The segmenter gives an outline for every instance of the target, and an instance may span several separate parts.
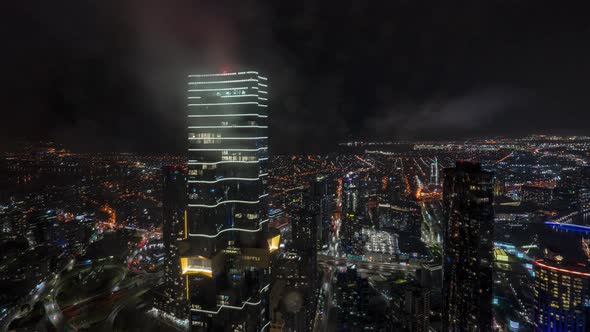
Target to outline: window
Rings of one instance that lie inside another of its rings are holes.
[[[219,133],[189,133],[189,139],[194,141],[195,143],[200,144],[217,144],[221,143],[221,140],[214,138],[221,138],[221,134]]]
[[[257,156],[253,155],[242,155],[242,152],[230,152],[226,150],[221,152],[221,160],[226,161],[255,161],[257,160]]]

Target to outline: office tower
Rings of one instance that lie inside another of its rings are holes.
[[[346,253],[352,255],[359,256],[363,254],[364,250],[361,239],[361,234],[364,217],[364,211],[361,207],[361,199],[358,187],[353,183],[358,183],[358,176],[348,176],[343,179],[342,204],[342,219],[341,234],[342,250]]]
[[[410,331],[423,332],[429,331],[430,325],[429,321],[430,311],[430,291],[419,286],[406,292],[405,296],[406,302],[405,312],[409,315],[409,327]]]
[[[191,306],[191,328],[197,331],[265,331],[269,325],[268,313],[269,265],[267,235],[268,210],[266,186],[267,180],[267,151],[268,147],[267,126],[267,79],[253,70],[229,73],[196,75],[188,75],[188,178],[187,185],[186,246],[181,252],[181,264],[187,285],[186,294]]]
[[[288,250],[307,257],[312,257],[317,251],[318,235],[321,230],[321,222],[318,215],[308,208],[309,206],[303,201],[307,198],[304,198],[295,204],[291,205],[288,209],[289,214],[291,217],[291,232],[292,242],[288,249]]]
[[[158,312],[167,315],[172,316],[176,319],[184,321],[188,319],[188,308],[186,296],[184,293],[186,287],[185,283],[185,279],[182,275],[180,264],[179,250],[178,243],[185,238],[184,221],[184,212],[186,208],[186,167],[170,165],[162,167],[163,183],[162,191],[163,231],[163,239],[166,256],[164,264],[164,273],[163,282],[156,295],[154,301],[154,305]]]
[[[421,234],[422,219],[421,208],[414,196],[409,196],[404,199],[397,201],[390,205],[381,205],[380,212],[384,213],[386,217],[382,220],[387,222],[387,226],[394,227],[399,232],[403,232],[411,236],[420,238]]]
[[[330,182],[329,178],[324,176],[320,176],[313,181],[310,189],[310,193],[312,198],[314,210],[315,210],[320,222],[320,228],[318,231],[317,246],[318,250],[326,249],[329,243],[332,223],[331,222],[332,202],[330,194],[329,182]]]
[[[490,331],[492,322],[492,279],[493,257],[493,226],[494,214],[492,205],[493,195],[493,174],[482,170],[480,164],[460,161],[456,163],[456,167],[445,169],[443,193],[444,219],[444,229],[443,294],[443,331]]]
[[[311,182],[309,187],[298,193],[298,198],[289,207],[289,212],[291,216],[291,223],[292,245],[288,248],[298,259],[291,258],[292,265],[296,263],[303,281],[296,280],[292,288],[301,294],[305,301],[305,307],[295,315],[289,312],[284,312],[283,317],[287,323],[287,327],[291,326],[297,331],[308,331],[312,325],[316,313],[317,297],[319,286],[319,274],[317,264],[317,254],[325,245],[327,249],[330,220],[330,203],[327,182],[325,177],[318,177]],[[299,324],[289,323],[296,320]]]
[[[327,182],[325,177],[318,177],[311,182],[309,187],[298,192],[295,202],[291,203],[289,208],[292,221],[291,223],[293,243],[291,250],[304,255],[315,254],[324,247],[327,247],[331,223],[330,214],[330,199],[328,193],[328,189]]]
[[[277,325],[281,325],[282,331],[296,331],[301,332],[310,331],[313,326],[313,321],[315,317],[317,303],[313,289],[314,278],[309,272],[309,265],[312,265],[302,256],[293,252],[286,252],[274,257],[272,278],[273,280],[271,300],[273,320],[272,324]]]
[[[337,270],[336,277],[336,281],[334,285],[334,295],[338,304],[338,316],[337,330],[348,331],[358,329],[366,323],[365,319],[369,298],[367,294],[368,282],[366,276],[362,276],[357,270],[354,265],[343,271]]]
[[[433,161],[430,166],[431,166],[430,175],[430,185],[437,186],[439,185],[439,171],[438,160],[436,156]]]
[[[535,297],[534,316],[534,325],[537,331],[587,331],[588,321],[590,311],[588,307],[590,300],[590,269],[585,266],[564,264],[559,256],[535,261],[534,267],[535,277],[534,293]]]
[[[400,330],[422,332],[429,331],[430,325],[429,321],[430,313],[430,299],[431,293],[430,289],[422,286],[415,280],[408,280],[404,282],[399,282],[392,283],[391,290],[391,304],[392,316],[396,322]]]
[[[384,297],[375,290],[370,284],[370,280],[369,276],[357,270],[354,264],[342,269],[336,269],[336,280],[334,284],[333,296],[337,305],[335,309],[336,324],[335,331],[394,331],[391,326],[391,319],[387,313],[388,306]]]

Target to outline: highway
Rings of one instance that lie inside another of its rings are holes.
[[[48,278],[39,284],[26,296],[19,301],[0,317],[0,331],[7,331],[13,321],[22,317],[29,313],[20,309],[27,307],[30,309],[42,298],[48,294],[59,281],[61,274],[65,271],[72,268],[74,260],[70,260],[62,269],[56,272],[53,276]]]
[[[357,270],[363,270],[376,273],[384,273],[382,272],[391,273],[400,271],[409,272],[415,272],[420,267],[419,264],[410,264],[403,262],[372,262],[360,260],[357,260],[345,257],[337,257],[319,254],[318,255],[318,264],[323,265],[339,266],[354,265],[356,266]]]
[[[60,308],[57,302],[56,297],[64,286],[66,279],[61,280],[54,286],[46,297],[44,303],[48,320],[59,330],[65,330],[74,331],[78,329],[68,322],[70,317],[83,308],[99,305],[110,302],[116,302],[114,309],[108,317],[108,322],[112,323],[118,312],[128,304],[128,300],[132,298],[135,299],[149,289],[161,277],[161,273],[135,275],[131,278],[127,278],[128,274],[124,267],[117,265],[106,265],[101,268],[112,269],[121,269],[121,274],[119,277],[120,281],[110,289],[106,289],[90,297],[78,300],[72,304],[64,308]]]
[[[49,321],[59,330],[64,328],[63,308],[60,308],[57,302],[57,296],[64,286],[68,278],[75,276],[73,274],[68,276],[63,276],[58,279],[46,296],[44,302],[45,310]],[[82,299],[77,301],[67,308],[74,308],[90,302],[103,296],[108,291],[105,291],[88,298]],[[101,267],[104,269],[121,269],[120,279],[123,280],[126,275],[126,270],[120,266],[116,265],[106,265]],[[86,268],[77,272],[81,272],[92,268],[91,267]]]
[[[324,267],[320,293],[318,300],[318,306],[316,309],[316,314],[314,319],[313,332],[327,331],[330,310],[333,296],[332,281],[336,270],[334,266],[324,266]],[[335,212],[333,220],[333,224],[331,240],[328,249],[329,255],[322,255],[328,258],[334,258],[338,256],[339,248],[338,244],[340,240],[340,228],[342,223],[339,217],[339,212]],[[341,195],[338,196],[336,207],[341,207]],[[341,192],[342,188],[342,182],[339,182],[339,186],[338,191]],[[318,264],[320,257],[321,255],[318,254]]]

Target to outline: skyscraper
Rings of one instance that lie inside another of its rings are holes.
[[[399,330],[403,330],[421,332],[429,331],[430,301],[430,289],[422,286],[416,281],[411,279],[400,282],[392,282],[391,289],[392,298],[390,307],[393,312],[393,316]]]
[[[492,324],[492,288],[493,250],[493,222],[494,214],[492,205],[493,195],[493,175],[488,172],[482,171],[480,164],[467,162],[457,162],[455,168],[445,169],[443,194],[444,216],[443,301],[443,331],[490,331]]]
[[[562,264],[558,255],[551,259],[539,260],[535,261],[535,284],[534,288],[535,302],[535,308],[534,324],[537,331],[587,331],[589,314],[590,290],[590,269],[583,266]]]
[[[163,227],[163,240],[166,254],[166,258],[164,264],[164,274],[163,283],[154,300],[155,307],[161,313],[172,316],[179,320],[188,320],[188,314],[187,300],[183,292],[185,288],[185,280],[181,273],[178,243],[183,240],[185,236],[184,223],[184,213],[186,206],[186,168],[178,166],[171,165],[162,167],[163,182],[162,195]]]
[[[329,233],[330,221],[330,203],[327,186],[327,180],[323,177],[318,177],[311,182],[309,187],[302,190],[298,193],[299,198],[288,207],[292,220],[291,225],[293,242],[291,250],[305,256],[314,256],[325,244],[327,247]]]
[[[545,227],[539,234],[539,243],[543,251],[543,257],[534,262],[534,273],[535,277],[534,290],[534,323],[535,331],[587,331],[590,327],[590,267],[588,261],[590,254],[589,246],[590,240],[590,227],[571,224],[563,224],[548,222]]]
[[[317,265],[317,254],[322,247],[325,230],[324,225],[329,221],[330,203],[328,195],[327,180],[323,177],[318,177],[311,182],[309,188],[305,188],[298,194],[299,198],[288,207],[291,218],[291,228],[292,242],[288,249],[291,253],[288,260],[282,260],[281,264],[288,262],[295,266],[291,268],[294,272],[283,272],[287,269],[279,268],[283,274],[288,274],[287,281],[289,288],[285,296],[296,290],[304,299],[305,307],[296,314],[292,312],[285,312],[283,315],[285,319],[287,328],[302,332],[311,330],[316,312],[317,296],[319,285],[319,275]],[[294,326],[293,321],[300,322]]]
[[[196,75],[188,75],[188,172],[186,230],[186,244],[181,253],[181,265],[186,284],[186,295],[191,305],[191,327],[197,331],[259,331],[268,329],[268,295],[269,283],[267,230],[268,210],[266,186],[267,178],[267,151],[268,147],[267,126],[267,79],[253,70],[229,73]]]

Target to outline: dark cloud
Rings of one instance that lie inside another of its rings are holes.
[[[135,0],[84,2],[73,1],[9,3],[0,22],[4,46],[0,61],[3,67],[3,86],[1,94],[6,116],[0,132],[5,141],[20,137],[55,138],[80,150],[182,151],[184,142],[184,80],[188,72],[251,68],[267,74],[271,83],[271,141],[274,152],[331,150],[336,142],[354,137],[395,138],[450,138],[471,135],[516,135],[542,131],[583,132],[589,119],[586,80],[590,73],[589,23],[582,9],[569,6],[543,6],[533,1],[467,1],[453,4],[411,1],[245,1]]]
[[[479,91],[471,92],[465,95],[446,98],[427,100],[421,103],[412,103],[399,104],[390,109],[385,110],[366,120],[365,125],[365,132],[373,132],[377,136],[407,139],[412,138],[444,139],[461,137],[466,134],[486,134],[493,133],[494,125],[500,125],[510,117],[511,113],[517,111],[526,105],[528,95],[527,91],[509,91],[497,88],[490,88]]]

